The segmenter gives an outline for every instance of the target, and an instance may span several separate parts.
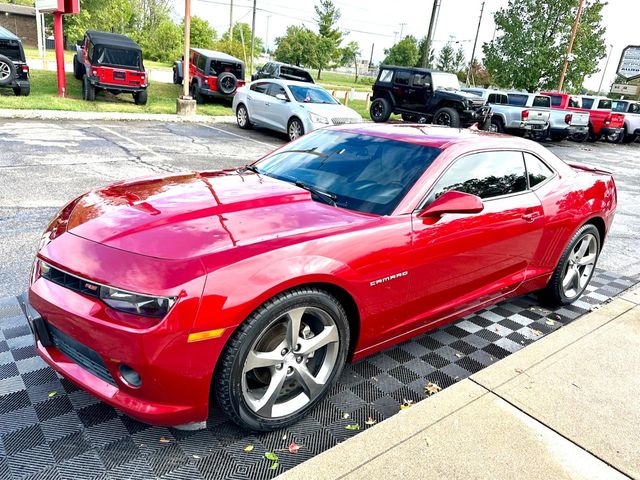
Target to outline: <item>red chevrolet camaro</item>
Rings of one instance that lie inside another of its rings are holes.
[[[232,420],[254,430],[269,430],[296,422],[324,397],[348,360],[358,359],[511,296],[538,291],[550,302],[567,305],[579,297],[590,280],[617,204],[615,182],[608,172],[580,164],[567,164],[535,142],[483,132],[416,125],[354,125],[315,131],[238,170],[196,172],[120,182],[88,192],[65,206],[46,229],[34,266],[26,305],[39,353],[55,370],[107,403],[146,423],[203,427],[212,397]]]

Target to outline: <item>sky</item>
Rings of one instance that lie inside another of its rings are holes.
[[[421,39],[426,33],[434,0],[334,0],[334,4],[341,10],[340,28],[349,32],[345,41],[356,41],[360,45],[362,58],[369,58],[373,47],[373,59],[376,64],[384,58],[384,49],[391,47],[400,36],[413,35]],[[626,45],[640,45],[640,30],[637,25],[640,14],[640,0],[609,0],[603,11],[604,24],[607,28],[606,36],[607,50],[612,44],[611,57],[604,78],[603,91],[613,82],[622,50]],[[436,29],[434,46],[437,52],[448,40],[452,40],[455,47],[462,45],[469,60],[472,53],[474,39],[481,10],[482,0],[442,0]],[[262,38],[271,48],[275,48],[275,38],[284,34],[289,24],[304,25],[315,30],[314,17],[314,6],[318,0],[257,0],[256,35]],[[229,27],[230,0],[192,0],[192,14],[207,19],[220,35]],[[482,57],[481,47],[483,42],[491,41],[494,31],[493,13],[507,4],[507,0],[486,0],[475,57]],[[253,0],[234,0],[233,19],[251,25]],[[585,87],[594,90],[598,89],[606,62],[606,58],[599,63],[600,72],[586,79]],[[174,0],[177,15],[184,15],[184,0]]]

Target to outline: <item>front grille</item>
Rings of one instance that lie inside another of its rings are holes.
[[[47,324],[54,345],[63,353],[73,361],[80,366],[102,380],[114,386],[117,386],[115,382],[98,353],[65,334],[50,324]]]
[[[98,299],[100,287],[99,285],[84,279],[75,276],[43,262],[41,262],[41,267],[40,271],[42,277],[52,282],[76,292],[96,298]]]
[[[337,117],[331,119],[333,125],[340,125],[354,123],[356,122],[356,120],[352,118],[348,117]]]
[[[484,100],[471,100],[471,104],[474,109],[477,109],[485,106],[485,104]]]

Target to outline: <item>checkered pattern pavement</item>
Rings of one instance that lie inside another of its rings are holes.
[[[445,388],[520,349],[577,318],[638,282],[634,279],[598,271],[583,297],[572,305],[551,311],[540,307],[533,296],[521,297],[501,303],[346,367],[340,380],[327,397],[308,417],[290,428],[265,434],[243,431],[230,422],[213,405],[207,429],[195,432],[146,425],[131,419],[60,377],[36,355],[30,330],[15,298],[0,300],[0,479],[189,479],[251,479],[271,478],[358,433],[344,427],[356,424],[365,429],[369,418],[379,422],[394,415],[404,402],[416,402],[426,397],[424,387],[429,381]],[[265,459],[263,454],[270,451],[279,455],[279,467],[271,470],[272,462]],[[293,441],[302,446],[294,455],[286,447]],[[248,445],[254,446],[250,452],[244,450]]]

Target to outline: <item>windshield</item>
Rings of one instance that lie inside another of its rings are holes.
[[[612,102],[613,105],[612,110],[615,112],[626,112],[627,104],[627,102],[621,101],[616,101]]]
[[[317,87],[311,87],[295,85],[287,85],[296,101],[300,103],[332,104],[336,104],[338,103],[327,91]]]
[[[434,90],[440,89],[447,90],[453,90],[457,91],[460,90],[460,82],[455,74],[440,72],[434,72],[430,75],[432,76],[432,82]]]
[[[121,67],[135,69],[140,69],[142,65],[141,52],[137,50],[104,46],[100,45],[95,47],[94,60],[96,64],[108,66]]]
[[[440,153],[441,149],[353,133],[325,129],[315,131],[270,154],[255,165],[259,173],[292,183],[299,182],[311,188],[334,197],[336,206],[365,213],[390,215],[402,199],[427,168]]]

